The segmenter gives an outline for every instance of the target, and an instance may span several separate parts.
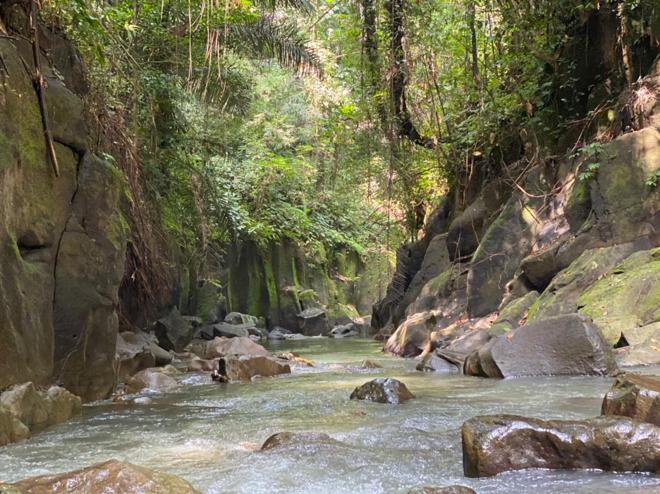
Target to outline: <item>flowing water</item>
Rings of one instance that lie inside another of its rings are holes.
[[[191,375],[179,392],[154,396],[153,405],[117,405],[102,403],[87,406],[82,417],[34,436],[31,440],[0,449],[0,479],[9,482],[36,475],[56,473],[115,458],[180,475],[204,493],[402,493],[415,486],[461,484],[471,486],[479,493],[605,493],[660,492],[660,476],[536,470],[506,473],[490,479],[467,479],[462,476],[459,426],[467,419],[478,414],[510,413],[543,418],[577,419],[598,415],[602,397],[611,384],[611,379],[586,377],[572,378],[534,378],[499,380],[415,372],[415,361],[385,357],[374,341],[311,339],[280,344],[274,350],[294,350],[318,363],[315,368],[295,369],[293,375],[240,384],[210,384],[207,376]],[[393,376],[405,382],[417,398],[399,406],[349,401],[351,389],[371,378]],[[256,450],[269,435],[279,431],[324,431],[341,443],[290,446],[265,452]],[[381,363],[383,369],[363,370],[358,367],[365,357]]]

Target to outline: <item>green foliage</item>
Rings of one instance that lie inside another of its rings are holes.
[[[590,180],[595,178],[598,172],[600,167],[600,163],[589,163],[584,171],[578,173],[578,179],[581,181],[585,181]]]
[[[660,181],[660,170],[656,170],[650,174],[647,178],[645,182],[646,185],[652,188],[658,187],[657,186]]]

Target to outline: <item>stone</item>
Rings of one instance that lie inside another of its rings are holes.
[[[660,248],[635,252],[598,280],[580,295],[576,302],[580,312],[592,318],[595,324],[600,327],[607,341],[612,345],[616,344],[623,336],[628,344],[637,344],[642,342],[653,333],[660,335],[660,323],[649,330],[643,329],[649,325],[660,322]]]
[[[393,355],[404,357],[415,357],[421,353],[429,341],[430,334],[436,323],[436,315],[432,312],[427,312],[412,315],[404,321],[388,339],[384,346],[384,351]]]
[[[414,398],[414,396],[403,383],[395,379],[388,378],[375,379],[355,388],[349,398],[353,400],[362,400],[388,404],[397,404],[402,403],[410,399]]]
[[[173,390],[179,385],[177,381],[162,368],[149,368],[139,372],[130,378],[125,385],[125,391],[130,394],[138,393],[144,391],[164,392]]]
[[[87,152],[80,161],[78,176],[78,187],[71,204],[71,213],[60,239],[56,265],[53,310],[54,358],[54,375],[60,384],[87,402],[108,397],[114,389],[116,381],[116,367],[115,360],[118,326],[117,308],[119,304],[118,290],[124,273],[128,225],[122,214],[122,205],[125,198],[126,183],[122,172],[109,163]]]
[[[457,366],[438,355],[432,352],[425,355],[420,363],[416,367],[417,371],[430,372],[434,372],[450,374],[455,374],[461,372]]]
[[[280,353],[276,355],[276,358],[287,361],[295,365],[306,367],[314,367],[315,365],[313,361],[304,358],[294,352],[288,352],[284,353]]]
[[[7,390],[0,394],[0,406],[9,411],[31,430],[34,429],[43,429],[49,425],[49,419],[51,411],[51,405],[47,396],[42,392],[38,391],[32,382],[28,382],[23,384],[13,386]]]
[[[660,377],[656,376],[633,374],[626,374],[616,378],[615,382],[604,398],[601,410],[602,415],[615,415],[628,417],[660,426]]]
[[[297,316],[298,327],[301,333],[306,336],[310,336],[325,335],[328,330],[328,319],[325,310],[318,308],[311,308],[300,312]]]
[[[291,334],[292,333],[288,330],[284,328],[278,327],[274,327],[273,330],[268,333],[267,338],[267,339],[272,340],[283,340],[287,337],[286,336]]]
[[[453,220],[450,225],[448,230],[446,242],[448,253],[451,261],[468,258],[477,248],[488,218],[489,214],[483,198],[479,197],[475,202],[470,205]]]
[[[645,340],[640,343],[621,348],[617,350],[617,360],[620,366],[625,367],[630,366],[649,365],[660,364],[660,332],[654,335],[651,335]]]
[[[227,338],[219,338],[215,337],[213,341],[209,342],[206,349],[205,358],[210,359],[233,355],[246,356],[270,356],[269,352],[262,346],[247,337]]]
[[[382,368],[382,365],[379,364],[371,360],[367,359],[363,360],[360,367],[363,369],[375,369]]]
[[[317,432],[281,432],[272,435],[264,442],[260,449],[264,451],[283,447],[299,445],[306,446],[310,444],[334,444],[339,442],[330,437],[328,434]]]
[[[520,326],[521,321],[525,319],[530,308],[539,296],[538,292],[531,291],[521,297],[513,300],[501,309],[497,318],[489,329],[489,333],[494,336],[498,336],[508,332]]]
[[[225,376],[231,381],[249,381],[255,377],[271,377],[283,374],[289,374],[291,370],[289,365],[267,356],[253,356],[247,355],[239,356],[233,355],[221,358],[218,362],[218,372],[220,376]]]
[[[506,284],[512,279],[520,263],[530,250],[532,245],[533,229],[535,222],[534,216],[530,211],[529,206],[524,205],[521,197],[514,195],[509,200],[498,217],[488,228],[473,255],[467,279],[467,301],[469,317],[474,318],[484,316],[496,310],[500,304]]]
[[[130,331],[118,333],[116,351],[119,362],[117,377],[122,382],[137,372],[143,369],[156,366],[156,360],[150,348],[151,338],[145,332],[135,333]]]
[[[610,375],[616,372],[617,368],[612,350],[604,339],[599,329],[585,316],[570,314],[545,319],[527,324],[504,335],[494,338],[481,348],[470,355],[467,359],[475,359],[471,368],[465,371],[470,375],[481,375],[485,377],[505,377],[551,375]]]
[[[636,241],[612,246],[584,250],[578,258],[554,277],[549,285],[529,309],[528,323],[549,317],[577,312],[579,308],[578,300],[582,293],[633,253],[637,251],[650,248],[648,239],[642,238]]]
[[[30,429],[13,413],[0,405],[0,446],[3,446],[26,439],[30,437]]]
[[[33,477],[13,484],[22,494],[88,494],[94,492],[130,494],[200,494],[189,483],[175,476],[117,460],[111,460],[97,464],[78,470],[57,475]]]
[[[355,325],[352,323],[347,323],[349,324],[337,325],[329,332],[329,336],[334,338],[338,338],[353,337],[358,336],[358,332],[355,328]]]
[[[459,485],[453,485],[451,486],[443,487],[425,486],[413,489],[408,491],[408,494],[477,494],[474,490],[468,487]]]
[[[154,326],[156,336],[161,347],[169,351],[182,352],[188,344],[192,341],[194,330],[190,321],[184,318],[175,306],[167,316],[158,320]]]
[[[240,325],[247,324],[251,325],[256,326],[258,322],[258,318],[254,316],[237,312],[230,312],[224,317],[224,322],[233,325]]]
[[[218,369],[218,359],[201,359],[195,356],[190,362],[188,366],[188,370],[196,372],[211,372]]]
[[[622,472],[660,472],[660,427],[622,417],[599,417],[583,420],[554,420],[548,421],[511,415],[477,416],[465,422],[462,427],[463,463],[464,474],[468,477],[488,477],[507,471],[533,468],[554,469],[593,469]]]
[[[214,337],[224,337],[228,338],[241,337],[247,337],[251,335],[250,329],[255,328],[254,324],[248,323],[246,324],[242,323],[236,324],[220,323],[212,325],[212,332]]]
[[[82,402],[81,398],[71,393],[67,390],[58,386],[50,386],[46,392],[47,397],[50,402],[50,407],[48,421],[48,425],[53,425],[65,422],[71,418],[80,414],[82,410]]]

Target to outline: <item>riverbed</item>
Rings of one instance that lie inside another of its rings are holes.
[[[602,398],[613,381],[608,378],[585,377],[529,378],[501,380],[417,372],[414,361],[384,356],[379,343],[368,340],[333,340],[317,338],[271,345],[271,351],[295,351],[317,363],[314,368],[294,368],[292,375],[248,383],[215,384],[206,375],[187,375],[185,386],[175,392],[153,396],[152,405],[120,405],[103,402],[86,406],[81,417],[34,436],[28,441],[0,449],[0,480],[10,482],[36,475],[59,473],[115,458],[182,476],[203,493],[349,493],[353,494],[404,493],[410,488],[430,484],[440,486],[462,483],[481,493],[641,493],[660,492],[660,476],[637,474],[611,474],[594,471],[554,471],[534,470],[508,473],[486,479],[463,478],[459,427],[468,418],[482,414],[508,413],[548,419],[578,419],[599,415]],[[354,387],[373,378],[389,376],[402,380],[417,397],[399,406],[350,401],[349,396]],[[264,452],[257,449],[269,435],[281,431],[317,431],[327,433],[341,443],[291,446]],[[362,370],[359,363],[367,358],[383,365],[382,369]]]

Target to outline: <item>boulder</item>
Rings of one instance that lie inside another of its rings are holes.
[[[452,221],[449,227],[446,240],[446,244],[449,256],[452,261],[469,257],[477,248],[481,237],[489,216],[489,212],[482,197],[479,197],[475,202],[470,205]]]
[[[620,366],[625,367],[629,366],[648,365],[660,364],[660,333],[656,333],[655,335],[651,335],[646,339],[640,343],[624,347],[617,350],[617,359]]]
[[[37,431],[49,426],[61,423],[80,413],[82,406],[82,400],[65,389],[58,386],[52,386],[46,391],[38,390],[33,383],[30,382],[15,386],[0,394],[0,408],[11,413],[30,430]]]
[[[422,360],[416,367],[418,371],[443,373],[450,374],[455,374],[460,372],[459,368],[455,365],[433,352],[432,352],[424,356]]]
[[[258,318],[254,316],[237,312],[230,312],[224,317],[224,322],[233,325],[239,325],[248,324],[256,326],[258,322]]]
[[[451,486],[443,487],[425,486],[409,490],[407,494],[477,494],[474,490],[468,487],[459,485],[453,485]]]
[[[276,358],[287,361],[295,365],[299,365],[305,367],[314,367],[314,362],[308,359],[303,358],[298,354],[294,352],[288,352],[284,353],[280,353],[276,355]]]
[[[388,378],[375,379],[355,388],[349,398],[353,400],[362,400],[390,404],[397,404],[402,403],[410,399],[414,398],[414,396],[403,383],[395,379]]]
[[[297,314],[298,328],[303,335],[312,336],[325,335],[328,330],[328,320],[326,311],[320,308],[309,308]]]
[[[554,277],[549,285],[529,309],[528,320],[530,322],[557,315],[575,313],[579,310],[578,297],[607,273],[612,271],[616,266],[633,253],[640,250],[649,248],[649,239],[643,238],[636,241],[612,246],[585,250],[582,254],[565,269],[560,272]]]
[[[206,349],[205,358],[210,359],[233,355],[246,356],[270,356],[269,352],[262,346],[247,337],[227,338],[220,338],[216,337],[213,341],[209,342]]]
[[[292,334],[291,331],[288,330],[284,328],[277,326],[267,334],[267,339],[272,340],[282,340],[286,339],[286,336]]]
[[[420,354],[427,344],[429,340],[430,334],[436,323],[436,315],[432,312],[424,312],[412,316],[406,319],[388,339],[384,346],[384,351],[393,355],[404,357],[414,357]]]
[[[218,369],[218,359],[203,359],[196,357],[190,360],[188,367],[188,371],[199,372],[211,372]]]
[[[578,311],[591,317],[596,325],[600,327],[606,339],[613,346],[623,337],[628,344],[637,344],[642,342],[653,333],[660,335],[660,323],[649,330],[643,328],[660,320],[660,248],[634,253],[607,273],[581,294],[577,300]]]
[[[612,350],[603,337],[599,329],[585,316],[570,314],[545,319],[528,324],[492,340],[467,358],[472,364],[464,369],[467,374],[488,377],[505,377],[547,375],[609,375],[614,373],[617,369]]]
[[[221,358],[218,362],[218,372],[220,376],[224,376],[231,381],[249,381],[255,377],[271,377],[282,374],[289,374],[291,370],[288,364],[267,356],[257,356],[245,355],[241,356],[233,355]]]
[[[212,325],[210,331],[205,327],[201,329],[211,333],[215,337],[224,337],[228,338],[241,337],[247,337],[252,333],[249,331],[257,328],[251,323],[228,324],[230,323],[218,323]]]
[[[263,451],[294,445],[299,445],[306,446],[310,444],[334,444],[339,442],[330,437],[328,434],[317,432],[281,432],[272,435],[264,442],[260,449]]]
[[[494,336],[498,336],[507,332],[520,326],[522,321],[526,318],[529,309],[540,295],[535,291],[530,291],[525,295],[510,302],[501,309],[497,318],[489,329],[489,333]]]
[[[468,477],[488,477],[507,471],[533,468],[554,469],[597,469],[607,471],[660,473],[660,428],[651,424],[620,417],[600,417],[584,420],[548,421],[509,415],[477,416],[464,423],[461,430],[463,450],[463,462],[464,474]]]
[[[358,336],[358,332],[355,328],[355,325],[352,323],[345,324],[336,326],[329,332],[329,336],[334,338],[338,338],[351,337]]]
[[[194,330],[191,322],[182,316],[175,306],[167,316],[158,320],[154,326],[156,336],[161,347],[169,351],[182,352],[188,344],[192,341]]]
[[[604,398],[601,411],[602,415],[615,415],[628,417],[660,426],[660,377],[648,375],[627,374],[616,379],[613,385]]]
[[[170,391],[178,387],[178,382],[164,368],[149,368],[141,371],[134,375],[126,382],[125,387],[127,393],[132,394],[144,391],[148,391],[163,392]]]
[[[135,373],[143,369],[156,366],[156,361],[155,357],[151,351],[151,336],[144,332],[136,333],[128,331],[118,333],[116,351],[119,364],[117,375],[119,380],[122,382]]]
[[[117,460],[111,460],[93,465],[79,470],[51,476],[42,476],[30,478],[13,484],[22,494],[87,494],[95,492],[99,493],[134,494],[200,494],[189,483],[175,476]]]
[[[512,279],[520,263],[532,247],[532,228],[535,223],[534,216],[529,213],[528,206],[524,206],[521,197],[514,195],[509,200],[500,214],[484,234],[473,256],[467,280],[467,297],[468,313],[471,318],[484,316],[496,310],[500,304],[506,284]]]
[[[26,439],[30,436],[30,431],[28,427],[19,420],[15,414],[1,406],[0,407],[0,446],[4,446],[8,444]]]

